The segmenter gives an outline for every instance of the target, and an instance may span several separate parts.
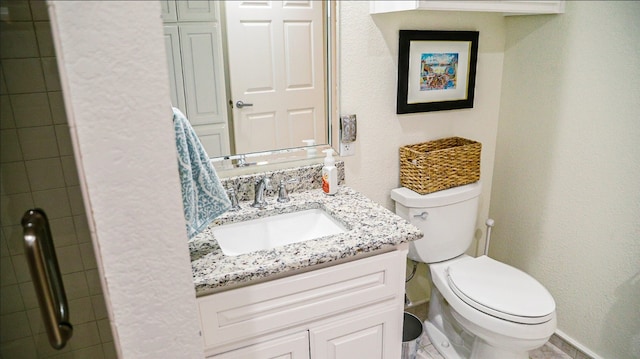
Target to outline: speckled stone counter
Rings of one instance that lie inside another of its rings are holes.
[[[333,196],[325,195],[319,188],[296,193],[290,193],[290,202],[282,204],[277,202],[273,196],[268,197],[269,206],[263,210],[250,207],[251,201],[241,201],[242,210],[235,212],[227,212],[215,220],[208,228],[189,242],[191,254],[193,277],[197,295],[203,295],[275,276],[284,275],[333,261],[346,260],[364,254],[391,249],[396,245],[421,238],[423,233],[414,226],[385,208],[373,202],[361,194],[346,186],[340,186],[337,194]],[[313,208],[321,208],[343,224],[349,230],[344,233],[280,247],[236,256],[227,256],[223,254],[212,233],[212,227],[278,214],[293,212]]]

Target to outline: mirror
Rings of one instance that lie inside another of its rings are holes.
[[[292,152],[302,152],[302,158],[317,153],[312,146],[331,145],[331,120],[336,117],[335,91],[328,90],[335,87],[334,51],[335,45],[335,2],[323,0],[250,1],[180,0],[161,0],[166,50],[169,71],[172,105],[179,108],[188,118],[210,157],[216,162],[224,162],[224,167],[272,162],[284,152],[289,159]],[[266,161],[262,155],[270,155]]]

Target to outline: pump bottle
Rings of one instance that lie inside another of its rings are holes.
[[[327,154],[324,160],[324,165],[322,169],[322,188],[325,193],[329,195],[334,195],[337,191],[338,182],[337,169],[335,166],[335,160],[333,157],[333,150],[332,148],[322,151]]]

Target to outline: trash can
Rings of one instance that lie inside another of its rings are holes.
[[[423,332],[423,323],[419,318],[412,314],[405,312],[404,311],[403,328],[402,359],[415,359],[417,354],[419,344],[419,340]]]

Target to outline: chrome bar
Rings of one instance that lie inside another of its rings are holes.
[[[491,232],[493,227],[495,223],[493,219],[489,218],[486,222],[487,229],[486,236],[484,252],[484,255],[488,256],[491,237]]]
[[[39,304],[44,324],[51,346],[56,349],[62,349],[71,337],[73,332],[72,326],[69,322],[69,311],[67,301],[48,222],[45,212],[40,209],[32,209],[25,213],[22,220],[26,256]]]

